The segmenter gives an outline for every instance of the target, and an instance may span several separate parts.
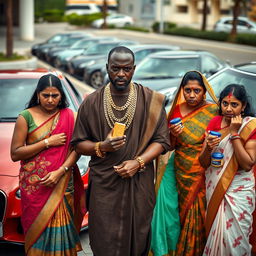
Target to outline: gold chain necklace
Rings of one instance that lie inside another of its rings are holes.
[[[110,128],[113,128],[115,122],[121,122],[125,124],[127,130],[130,125],[133,119],[135,113],[137,101],[137,92],[133,83],[131,83],[130,86],[130,90],[128,98],[126,103],[122,106],[117,106],[113,101],[110,89],[110,84],[106,85],[104,92],[103,100],[104,106],[104,113],[108,124]],[[126,110],[125,114],[120,118],[116,117],[113,111],[113,109],[117,110],[118,111],[124,111]]]

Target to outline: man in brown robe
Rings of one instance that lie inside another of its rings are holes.
[[[154,169],[153,160],[159,155],[169,150],[169,135],[164,107],[164,96],[138,84],[131,82],[132,77],[135,69],[133,52],[125,47],[121,46],[110,50],[107,67],[110,83],[89,95],[80,106],[74,131],[72,142],[78,154],[91,155],[90,168],[88,205],[89,209],[89,231],[90,245],[95,256],[138,256],[147,255],[150,247],[150,228],[155,202],[154,179]],[[112,137],[112,129],[115,121],[126,124],[125,136]]]

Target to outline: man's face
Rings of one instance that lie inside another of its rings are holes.
[[[129,53],[124,53],[114,52],[110,57],[109,61],[107,65],[107,68],[109,79],[112,84],[117,91],[125,91],[128,87],[134,73],[135,67],[132,55]]]

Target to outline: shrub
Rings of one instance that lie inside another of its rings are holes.
[[[249,45],[256,46],[256,35],[254,34],[238,34],[235,41],[236,43]]]
[[[83,15],[79,15],[75,13],[72,13],[72,14],[65,16],[65,21],[72,25],[83,26],[90,26],[91,24],[94,20],[102,18],[102,13],[98,13]]]
[[[28,58],[27,56],[23,56],[18,54],[19,53],[13,53],[11,57],[6,57],[6,54],[5,54],[1,52],[0,53],[0,61],[11,61],[20,60],[24,60]]]
[[[126,27],[122,27],[122,29],[135,31],[144,32],[149,32],[149,29],[143,28],[143,27],[129,26],[124,26]]]
[[[169,29],[175,28],[177,27],[176,23],[168,22],[164,22],[164,31],[167,30],[171,30]],[[155,32],[159,32],[159,28],[160,24],[159,22],[154,22],[152,26],[152,30]]]
[[[63,21],[63,19],[64,11],[62,10],[56,9],[52,9],[50,10],[45,10],[43,14],[43,19],[48,22],[59,22]]]

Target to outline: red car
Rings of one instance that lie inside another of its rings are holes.
[[[13,162],[10,157],[10,148],[13,131],[18,113],[24,109],[37,85],[38,79],[49,71],[45,69],[38,69],[34,70],[0,70],[0,101],[1,105],[0,110],[0,191],[0,242],[5,242],[24,243],[24,236],[20,220],[21,212],[21,206],[19,184],[19,170],[20,166],[19,162]],[[70,104],[70,108],[74,111],[78,110],[79,105],[82,101],[82,97],[69,80],[65,78],[62,74],[56,71],[50,71],[61,79],[65,93]],[[82,156],[79,160],[78,164],[84,184],[84,188],[86,191],[88,184],[88,167],[89,157]],[[84,218],[82,226],[83,228],[87,228],[88,224],[88,212]]]

